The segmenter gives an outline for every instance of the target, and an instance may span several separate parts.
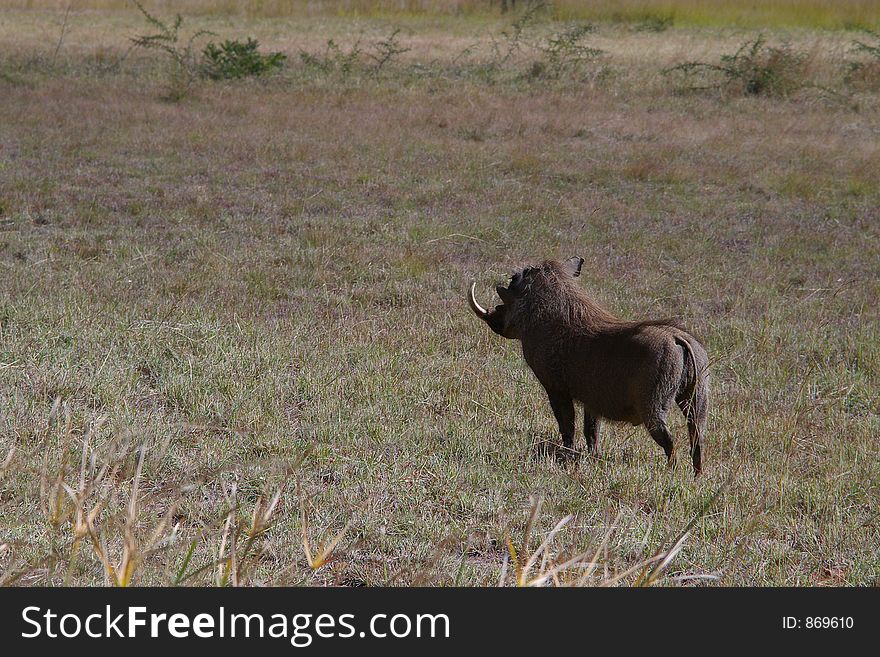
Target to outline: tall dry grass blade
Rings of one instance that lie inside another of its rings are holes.
[[[257,539],[265,534],[270,528],[272,524],[272,519],[282,494],[285,484],[281,484],[268,503],[265,503],[265,495],[260,495],[255,503],[251,518],[251,522],[246,531],[247,540],[240,556],[236,556],[236,562],[234,584],[236,585],[244,579],[247,573],[248,558]],[[253,560],[259,559],[260,553]]]
[[[514,567],[515,582],[519,586],[522,579],[522,573],[516,549],[512,540],[508,537],[506,542],[507,544],[509,558]]]
[[[622,511],[617,515],[598,546],[595,551],[587,566],[587,570],[580,579],[578,585],[585,585],[587,580],[591,577],[598,566],[598,559],[601,552],[603,552],[617,526],[622,514]]]
[[[509,563],[509,555],[505,553],[503,558],[502,567],[499,576],[497,586],[499,587],[503,586],[507,576],[508,567]]]
[[[531,508],[530,515],[523,534],[523,539],[521,545],[522,552],[527,552],[528,548],[528,541],[534,527],[535,522],[540,512],[543,502],[543,498],[536,496],[530,496]]]
[[[680,551],[686,540],[690,535],[690,531],[685,531],[678,539],[661,557],[658,564],[652,568],[643,581],[639,582],[641,586],[652,586],[660,577],[666,568]]]
[[[553,579],[557,586],[562,585],[558,575],[570,569],[575,567],[582,563],[587,555],[587,553],[582,553],[560,564],[553,566],[548,570],[541,573],[533,579],[527,581],[525,585],[532,587],[543,586],[549,579]]]
[[[649,571],[647,568],[642,572],[634,585],[639,586],[649,586],[658,580],[663,570],[681,549],[687,536],[696,524],[708,511],[730,485],[738,469],[737,467],[726,479],[703,505],[677,536],[669,550],[665,551],[658,551],[654,556],[661,556],[661,562]]]
[[[13,444],[10,448],[6,456],[0,465],[0,474],[2,474],[8,469],[12,462],[14,456],[16,452],[16,446]]]
[[[336,558],[334,554],[335,549],[350,527],[350,522],[345,524],[341,530],[328,542],[325,538],[320,541],[317,552],[313,554],[308,538],[308,520],[305,501],[301,489],[299,482],[297,480],[297,490],[300,501],[301,515],[302,537],[303,547],[308,564],[313,571],[317,571],[320,568]]]
[[[194,553],[197,545],[197,541],[194,538],[190,543],[188,550],[181,565],[176,574],[173,583],[174,587],[180,585],[184,580],[185,575]]]
[[[217,570],[215,576],[215,586],[225,587],[228,584],[231,566],[231,559],[227,555],[226,546],[232,532],[233,515],[237,509],[231,507],[227,513],[216,562],[217,566]]]
[[[548,547],[560,530],[564,527],[573,519],[574,515],[568,515],[557,523],[541,544],[529,558],[526,563],[523,569],[525,578],[528,574],[539,556],[543,553],[545,557],[542,561],[542,566],[540,570],[543,571],[548,559]]]
[[[626,569],[626,570],[620,573],[611,578],[607,578],[598,584],[603,587],[608,587],[613,586],[635,572],[643,570],[652,563],[653,563],[661,559],[662,555],[651,557]]]

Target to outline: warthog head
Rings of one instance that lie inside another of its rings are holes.
[[[514,272],[507,287],[499,284],[495,289],[503,303],[489,312],[479,304],[475,296],[475,283],[472,283],[468,300],[472,310],[496,333],[508,339],[521,339],[523,329],[535,311],[535,300],[530,293],[535,292],[535,297],[543,296],[547,272],[545,263],[544,267],[528,267]],[[580,257],[572,257],[562,263],[552,263],[558,265],[557,273],[563,277],[579,277],[584,260]]]

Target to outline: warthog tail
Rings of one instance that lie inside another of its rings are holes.
[[[706,430],[708,411],[708,398],[709,394],[708,379],[708,359],[703,348],[691,342],[690,336],[677,336],[676,341],[682,348],[685,355],[685,367],[679,392],[676,400],[687,420],[690,443],[690,447],[695,475],[699,475],[702,468],[701,446]]]

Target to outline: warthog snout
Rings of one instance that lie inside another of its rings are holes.
[[[488,311],[477,302],[475,295],[475,283],[472,283],[468,299],[471,307],[476,315],[488,324],[493,331],[501,336],[513,339],[518,338],[517,334],[507,327],[506,316],[509,308],[504,304],[496,306],[492,311]],[[503,295],[501,291],[505,289],[499,286],[495,289],[503,299]]]
[[[576,283],[584,261],[577,256],[563,262],[549,261],[514,272],[507,287],[500,285],[495,290],[503,303],[488,311],[475,297],[475,283],[471,285],[468,297],[470,307],[494,332],[507,338],[520,340],[524,358],[546,391],[566,449],[574,447],[575,419],[574,401],[580,402],[584,409],[584,434],[589,452],[598,454],[599,422],[603,419],[645,426],[651,436],[664,450],[669,465],[673,464],[674,444],[667,422],[667,414],[675,403],[687,419],[693,468],[697,475],[702,469],[701,446],[706,427],[708,407],[708,357],[701,343],[673,320],[628,321],[617,318],[586,295]]]

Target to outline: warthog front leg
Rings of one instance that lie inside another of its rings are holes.
[[[599,456],[598,442],[599,434],[599,428],[600,424],[599,419],[593,416],[585,409],[584,412],[584,434],[588,451],[594,456]]]
[[[566,395],[562,395],[548,392],[549,401],[557,421],[565,450],[570,453],[573,449],[575,428],[575,415],[574,404],[572,398]]]

